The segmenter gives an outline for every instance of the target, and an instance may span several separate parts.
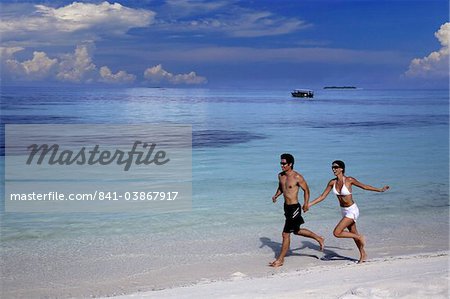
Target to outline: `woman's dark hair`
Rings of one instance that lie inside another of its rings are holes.
[[[337,165],[341,168],[343,169],[343,173],[345,173],[345,163],[343,161],[339,160],[336,160],[332,162],[332,164],[336,164]]]
[[[292,164],[292,170],[294,167],[294,162],[295,162],[294,158],[291,154],[287,153],[285,153],[280,156],[281,159],[285,159],[288,164]]]

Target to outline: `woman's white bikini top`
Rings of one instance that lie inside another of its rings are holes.
[[[333,186],[333,193],[336,195],[341,196],[345,196],[353,194],[348,190],[348,189],[345,184],[345,177],[343,180],[343,184],[340,194],[337,190],[336,188],[337,178]]]

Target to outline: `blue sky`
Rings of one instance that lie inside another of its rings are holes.
[[[219,88],[224,87],[273,88],[320,87],[326,85],[352,85],[368,88],[448,88],[448,50],[450,26],[448,1],[429,0],[425,1],[315,0],[247,1],[229,0],[207,1],[181,0],[126,1],[32,1],[2,1],[0,30],[2,41],[0,53],[2,85],[55,85],[158,86]]]

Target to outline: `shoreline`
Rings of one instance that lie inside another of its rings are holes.
[[[268,274],[262,277],[247,276],[239,271],[231,274],[229,279],[221,280],[206,280],[188,285],[116,296],[104,297],[99,298],[129,299],[138,298],[146,299],[157,298],[202,298],[206,297],[221,298],[344,298],[352,299],[361,298],[390,298],[394,297],[409,298],[418,297],[437,298],[448,298],[449,292],[449,251],[437,251],[439,252],[374,258],[362,264],[347,261],[335,264],[317,265],[306,269]]]

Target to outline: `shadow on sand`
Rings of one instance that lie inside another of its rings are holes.
[[[315,250],[321,253],[319,245],[317,243],[313,243],[309,241],[301,241],[302,246],[300,247],[291,249],[287,252],[286,256],[302,256],[309,257],[326,261],[342,260],[355,261],[359,261],[353,258],[341,255],[332,249],[345,250],[350,250],[352,249],[344,248],[327,246],[325,245],[324,249],[321,255],[324,254],[320,259],[318,255],[315,255],[298,253],[298,251],[308,248],[309,249]],[[261,244],[260,248],[267,247],[271,248],[274,253],[274,259],[278,256],[281,250],[282,244],[278,242],[273,241],[269,238],[265,237],[260,237]]]

